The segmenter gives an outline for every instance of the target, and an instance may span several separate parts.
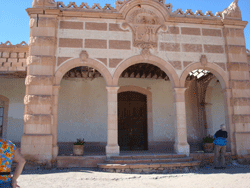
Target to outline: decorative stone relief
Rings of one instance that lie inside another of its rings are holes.
[[[84,62],[85,61],[89,58],[89,56],[86,50],[82,50],[79,56],[80,59],[82,59],[80,60]]]
[[[148,59],[151,54],[149,48],[143,48],[141,52],[141,56],[142,55],[144,59]]]
[[[230,6],[222,11],[222,13],[223,19],[228,18],[236,18],[240,19],[242,18],[241,15],[241,11],[238,5],[238,0],[234,0],[230,5]]]
[[[51,104],[52,102],[52,98],[51,96],[37,95],[26,95],[24,98],[24,104],[42,104],[40,105]]]
[[[129,27],[132,30],[133,34],[133,46],[138,48],[143,49],[143,54],[148,54],[149,51],[145,49],[156,48],[157,48],[158,42],[158,32],[161,27],[164,30],[166,30],[166,26],[162,24],[164,23],[163,19],[160,19],[158,15],[153,11],[142,6],[141,8],[135,8],[135,10],[130,13],[126,18],[127,22],[122,24],[122,28],[125,29]]]
[[[52,120],[51,115],[35,115],[25,114],[24,117],[24,123],[29,124],[50,124]]]
[[[119,11],[124,5],[128,3],[128,5],[130,1],[133,1],[131,0],[117,0],[115,3],[116,7],[115,8]],[[165,0],[152,0],[158,2],[162,4],[163,4],[164,8],[165,6],[169,12],[172,12],[172,7],[173,7],[171,3],[165,4]],[[142,1],[144,0],[140,0]]]
[[[201,55],[200,61],[203,66],[205,66],[207,63],[207,59],[206,55]]]
[[[53,77],[51,76],[36,76],[28,75],[25,80],[25,85],[52,85],[53,83]]]
[[[35,18],[31,18],[29,23],[29,27],[32,28],[36,25],[37,22]]]

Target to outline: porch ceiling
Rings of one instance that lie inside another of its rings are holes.
[[[169,80],[169,78],[164,71],[163,71],[159,68],[153,65],[144,63],[140,63],[129,67],[125,70],[123,72],[120,77],[125,78],[137,78],[156,79],[163,79],[167,81]],[[77,68],[72,69],[65,74],[63,78],[65,79],[70,78],[88,78],[92,79],[96,78],[101,77],[103,76],[95,69],[90,67],[75,67]]]

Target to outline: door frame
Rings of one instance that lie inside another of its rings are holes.
[[[147,89],[145,89],[141,87],[136,86],[126,85],[127,86],[122,86],[118,89],[118,93],[131,91],[132,92],[137,92],[146,95],[147,101],[147,124],[148,142],[148,146],[151,141],[153,141],[153,124],[152,107],[152,92]]]
[[[3,109],[4,107],[3,118],[3,127],[2,134],[2,138],[6,138],[5,139],[7,138],[7,134],[8,118],[9,103],[9,99],[6,97],[2,95],[0,95],[0,101],[3,101],[4,104]]]

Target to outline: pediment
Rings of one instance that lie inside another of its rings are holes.
[[[169,17],[171,12],[172,12],[172,5],[170,4],[165,4],[165,1],[163,2],[160,0],[118,0],[114,3],[116,4],[116,9],[123,15],[126,20],[131,19],[131,15],[133,15],[140,11],[140,9],[144,10],[145,13],[152,14],[152,13],[158,16],[159,20],[160,18],[162,22],[167,21],[168,17]]]

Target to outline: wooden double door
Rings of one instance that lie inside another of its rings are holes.
[[[121,150],[146,150],[148,149],[148,145],[147,120],[147,96],[137,92],[133,92],[129,91],[127,92],[123,92],[118,94],[118,143],[120,147]]]

